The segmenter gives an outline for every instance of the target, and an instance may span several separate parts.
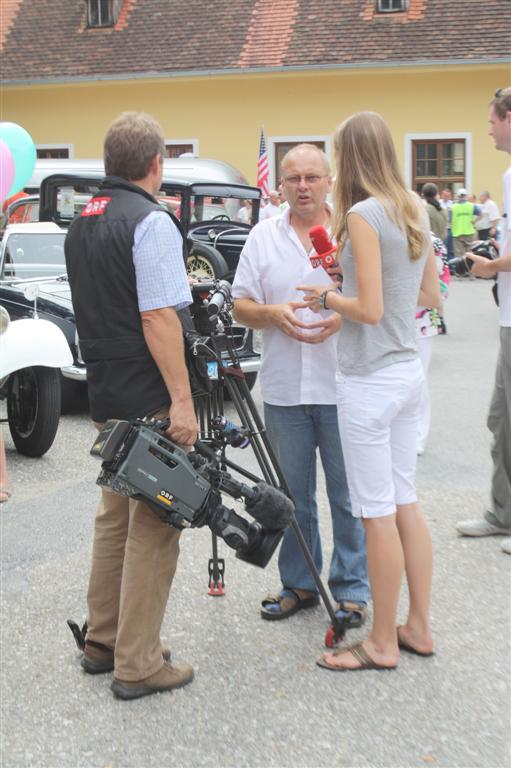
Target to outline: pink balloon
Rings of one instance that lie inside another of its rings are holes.
[[[14,180],[15,172],[14,160],[7,144],[0,138],[0,205],[4,201],[8,194]]]

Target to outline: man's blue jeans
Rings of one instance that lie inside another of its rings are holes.
[[[327,493],[331,509],[334,545],[328,582],[333,598],[338,601],[347,600],[367,603],[370,598],[367,570],[365,535],[361,521],[352,517],[351,509],[338,426],[336,405],[275,406],[265,403],[264,408],[266,430],[288,484],[296,506],[296,518],[318,569],[321,573],[323,559],[318,524],[318,512],[316,500],[316,456],[318,447],[325,476]],[[317,589],[293,530],[289,528],[285,533],[279,555],[279,569],[283,586],[317,593]]]

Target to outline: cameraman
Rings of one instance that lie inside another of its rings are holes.
[[[491,261],[472,253],[467,254],[474,262],[470,272],[478,277],[490,278],[497,275],[500,319],[500,348],[494,390],[487,423],[493,435],[492,456],[493,460],[492,495],[492,508],[485,513],[483,519],[463,521],[456,526],[459,533],[466,536],[511,535],[511,166],[504,175],[504,222],[499,258]],[[494,138],[496,149],[511,153],[511,86],[497,91],[490,105],[489,123],[490,127],[489,134]],[[511,555],[511,538],[502,541],[501,549]]]
[[[148,114],[127,112],[119,116],[109,128],[103,145],[106,177],[98,193],[72,224],[65,242],[66,261],[82,355],[86,363],[91,416],[98,425],[109,419],[131,419],[152,414],[170,415],[169,437],[183,446],[192,445],[197,439],[197,426],[184,354],[182,328],[177,311],[192,303],[182,252],[182,237],[170,214],[162,209],[153,196],[160,190],[165,148],[160,126]],[[194,678],[190,665],[170,665],[168,649],[161,649],[160,631],[179,552],[179,531],[163,524],[147,506],[140,502],[104,489],[96,517],[91,574],[89,582],[87,632],[81,665],[86,672],[93,674],[114,671],[112,690],[118,698],[131,699],[184,686]]]

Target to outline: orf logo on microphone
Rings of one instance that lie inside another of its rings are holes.
[[[323,226],[318,225],[313,227],[309,230],[309,236],[316,252],[316,254],[310,257],[312,267],[315,268],[322,266],[326,269],[336,264],[336,256],[337,246],[332,243],[326,230]]]

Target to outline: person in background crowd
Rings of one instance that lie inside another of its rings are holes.
[[[99,429],[109,419],[128,420],[153,416],[169,419],[168,437],[185,448],[193,445],[197,438],[197,424],[184,352],[183,331],[179,313],[192,302],[183,256],[183,243],[179,225],[154,199],[161,186],[165,145],[161,126],[148,114],[125,111],[109,126],[104,143],[105,178],[96,197],[97,205],[89,206],[71,224],[65,242],[66,263],[83,358],[86,364],[91,415]],[[115,672],[111,687],[115,697],[128,700],[181,687],[194,679],[191,665],[170,663],[170,651],[161,644],[160,631],[178,559],[180,531],[164,524],[144,502],[103,489],[95,521],[91,574],[89,579],[87,628],[81,666],[88,674]]]
[[[454,246],[454,255],[457,257],[463,256],[466,251],[469,250],[475,239],[475,232],[474,221],[480,212],[478,207],[467,199],[468,193],[466,189],[460,188],[457,194],[457,201],[451,206],[451,229]]]
[[[491,487],[491,508],[485,512],[482,519],[461,521],[455,526],[461,535],[479,537],[511,534],[511,165],[504,174],[504,223],[503,236],[499,246],[499,258],[490,261],[479,255],[469,253],[474,263],[470,271],[477,277],[491,278],[497,275],[500,327],[500,348],[496,371],[494,389],[487,424],[493,436],[492,452],[493,468]],[[489,118],[490,126],[489,134],[493,137],[496,149],[511,154],[511,87],[498,90],[490,104]],[[506,538],[501,546],[503,552],[511,555],[511,538]]]
[[[238,221],[248,224],[251,223],[252,215],[252,204],[250,199],[243,200],[243,205],[239,209],[236,217]]]
[[[244,325],[262,330],[263,346],[261,384],[266,429],[296,504],[296,518],[318,570],[322,569],[322,552],[316,495],[318,449],[324,471],[332,521],[333,545],[328,581],[340,618],[347,618],[353,628],[365,622],[369,597],[364,535],[361,523],[352,517],[337,420],[335,381],[337,368],[336,337],[340,322],[336,316],[323,320],[319,329],[312,333],[300,317],[302,309],[315,320],[300,297],[295,285],[312,271],[309,255],[312,248],[308,230],[315,225],[330,226],[331,212],[326,200],[331,184],[330,168],[326,154],[313,145],[301,144],[290,150],[282,161],[282,182],[289,208],[283,215],[261,222],[252,229],[242,252],[233,285],[234,315]],[[269,595],[262,601],[261,616],[267,620],[280,620],[319,604],[318,590],[291,528],[284,535],[278,562],[282,586],[278,593]]]
[[[364,111],[348,118],[333,134],[337,168],[334,202],[336,217],[335,235],[340,248],[343,277],[342,294],[333,286],[299,286],[305,293],[305,300],[315,311],[332,310],[342,317],[338,348],[340,372],[338,384],[339,425],[354,516],[362,519],[366,532],[368,564],[373,602],[373,625],[368,639],[323,655],[316,663],[333,671],[397,668],[400,648],[428,657],[434,652],[429,619],[432,566],[432,547],[427,525],[420,512],[415,485],[417,425],[423,369],[417,353],[415,315],[417,305],[435,307],[441,295],[427,217],[419,198],[407,189],[402,178],[390,130],[379,114]],[[396,628],[396,612],[404,569],[408,580],[410,601],[407,622]]]
[[[443,208],[438,199],[438,187],[433,183],[428,183],[423,186],[422,191],[430,223],[430,231],[437,237],[445,241],[447,234],[448,216],[447,211]]]
[[[280,207],[280,196],[277,190],[270,191],[268,200],[264,208],[262,209],[259,217],[260,221],[280,215],[281,212]]]
[[[485,190],[479,195],[480,207],[480,214],[475,221],[475,225],[477,232],[477,236],[479,240],[485,240],[496,237],[497,226],[500,219],[500,214],[497,204],[491,198],[489,191]]]
[[[282,183],[278,186],[279,197],[281,202],[280,203],[280,213],[284,213],[289,207],[289,204],[286,198],[284,189]]]
[[[452,193],[449,188],[445,188],[441,191],[440,198],[440,206],[446,211],[448,220],[446,237],[444,241],[447,251],[447,256],[449,262],[454,258],[453,242],[451,228],[451,210],[453,202],[452,201]]]
[[[442,316],[436,309],[432,309],[419,307],[416,314],[417,342],[418,350],[424,372],[424,378],[421,390],[419,416],[419,424],[417,444],[417,455],[423,455],[429,434],[431,417],[431,407],[428,382],[428,375],[433,345],[433,338],[437,335],[445,333],[445,324]],[[450,279],[447,257],[447,252],[443,240],[432,233],[432,237],[437,269],[440,280],[440,289],[442,301],[447,298]]]
[[[443,207],[438,199],[438,189],[434,183],[427,183],[422,187],[422,192],[425,202],[425,206],[428,214],[430,226],[430,230],[434,236],[440,239],[445,243],[448,236],[448,231],[449,215],[447,209]],[[437,333],[445,334],[447,330],[444,318],[444,312],[443,303],[439,306],[438,313],[435,309],[435,320],[438,320]],[[447,248],[444,249],[447,257]]]

